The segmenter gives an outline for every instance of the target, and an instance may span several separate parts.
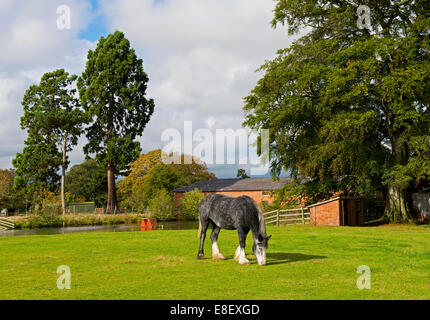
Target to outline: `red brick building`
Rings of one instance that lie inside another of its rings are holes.
[[[360,226],[364,224],[364,207],[362,199],[347,197],[338,197],[324,201],[308,206],[310,213],[310,224],[318,225],[339,226]]]
[[[278,189],[292,182],[292,178],[281,178],[277,181],[275,181],[270,178],[249,178],[241,179],[238,178],[234,179],[212,179],[200,181],[190,185],[173,190],[175,204],[179,207],[180,200],[186,192],[197,189],[203,192],[205,196],[211,193],[215,193],[227,195],[233,197],[238,197],[243,195],[247,195],[255,200],[257,204],[261,206],[263,202],[272,203],[274,199],[270,194],[270,192]]]

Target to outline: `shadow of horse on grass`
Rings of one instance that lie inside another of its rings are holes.
[[[292,253],[276,252],[270,253],[268,252],[266,256],[267,261],[266,266],[281,264],[291,263],[293,262],[311,260],[324,259],[328,258],[326,256],[312,255],[297,253]],[[247,255],[253,265],[255,261],[254,256],[252,254]],[[230,260],[235,258],[232,256],[227,256],[225,260]],[[211,259],[207,258],[209,260]]]
[[[324,259],[328,258],[326,256],[312,255],[297,253],[289,253],[277,252],[269,253],[268,251],[267,256],[267,266],[272,265],[290,263],[300,261],[313,260],[320,259]]]

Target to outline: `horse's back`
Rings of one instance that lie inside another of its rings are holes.
[[[223,195],[217,194],[211,194],[207,196],[203,198],[203,199],[200,203],[198,208],[199,214],[200,218],[201,217],[208,214],[211,210],[212,204],[215,200],[221,198],[219,197],[223,197]]]
[[[237,227],[255,223],[258,218],[258,207],[254,200],[248,196],[232,197],[220,194],[211,194],[203,199],[199,206],[199,215],[201,220],[209,219],[218,226],[225,229],[237,229]]]

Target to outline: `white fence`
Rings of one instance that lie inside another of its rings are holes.
[[[14,229],[14,222],[11,220],[6,218],[0,217],[0,230],[3,230]]]
[[[263,213],[266,225],[273,223],[278,226],[281,224],[305,224],[310,222],[310,212],[308,208],[299,208],[295,209],[275,210],[269,212]]]

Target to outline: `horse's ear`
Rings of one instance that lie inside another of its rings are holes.
[[[265,239],[269,240],[272,236],[273,235],[270,235]]]

